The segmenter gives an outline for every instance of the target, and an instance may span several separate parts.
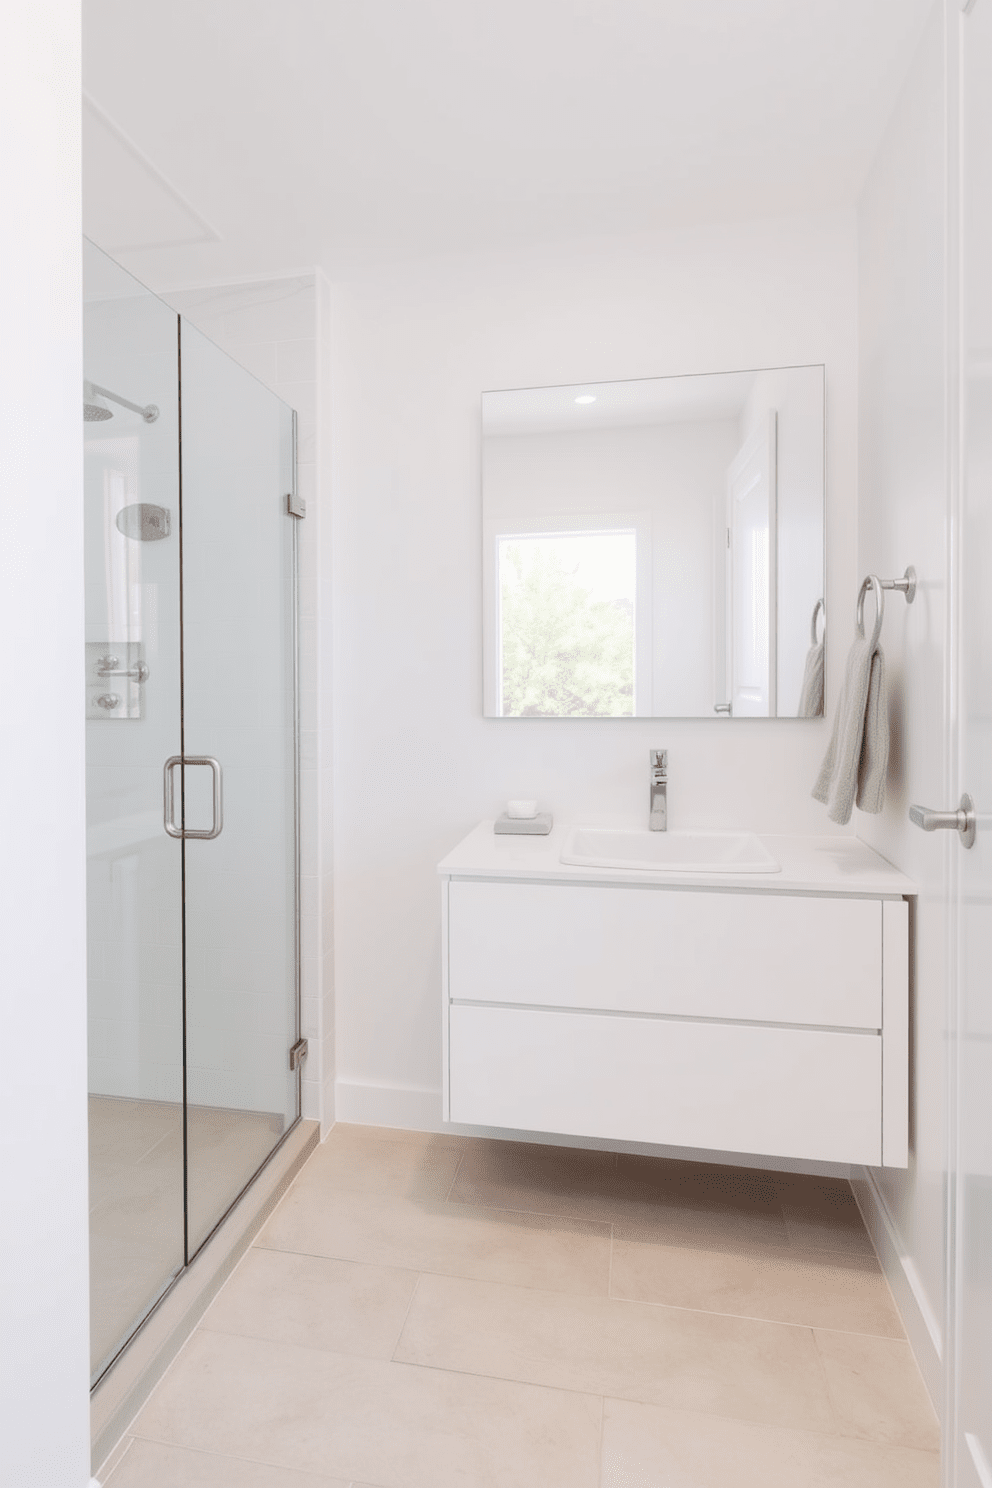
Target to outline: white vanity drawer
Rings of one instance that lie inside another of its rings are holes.
[[[652,1013],[831,1027],[879,1029],[882,1024],[882,900],[650,888],[453,880],[448,886],[448,997],[460,1001]]]
[[[881,1039],[879,1035],[689,1022],[676,1020],[459,1005],[450,1007],[450,1120],[457,1123],[870,1165],[881,1163]]]

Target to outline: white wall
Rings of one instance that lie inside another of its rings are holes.
[[[856,377],[856,251],[853,213],[816,218],[713,226],[679,234],[384,269],[335,285],[333,365],[335,881],[338,1113],[342,1119],[433,1126],[440,1115],[440,920],[435,863],[480,819],[493,816],[508,796],[536,796],[560,818],[646,813],[648,748],[669,747],[671,825],[739,825],[770,831],[832,831],[809,792],[827,742],[825,721],[537,721],[482,718],[480,408],[481,390],[821,362],[826,364],[829,606],[837,617],[853,608],[855,583]],[[828,708],[836,696],[842,654],[835,644],[828,662]]]
[[[89,1435],[88,1402],[85,881],[81,355],[79,7],[75,0],[40,0],[18,11],[0,49],[0,345],[0,416],[3,430],[0,466],[0,631],[6,639],[5,691],[0,738],[0,817],[2,840],[0,1047],[5,1052],[0,1097],[0,1173],[4,1210],[0,1244],[0,1482],[37,1488],[82,1488],[88,1479]]]
[[[895,578],[911,563],[919,574],[918,594],[911,607],[895,592],[887,597],[882,644],[889,672],[892,743],[886,806],[880,817],[860,817],[859,834],[920,884],[914,1017],[912,1028],[911,1154],[909,1171],[880,1170],[874,1174],[876,1202],[890,1261],[890,1277],[935,1402],[939,1404],[939,1368],[945,1297],[946,1126],[945,1121],[947,890],[951,834],[924,834],[909,823],[906,809],[912,800],[939,807],[950,804],[949,705],[947,432],[945,428],[945,101],[942,3],[934,7],[913,67],[865,187],[859,211],[860,336],[859,572]]]

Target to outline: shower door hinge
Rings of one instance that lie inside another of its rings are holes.
[[[300,1038],[292,1047],[289,1052],[289,1067],[291,1071],[296,1071],[299,1067],[303,1059],[307,1056],[308,1050],[308,1040],[304,1038]]]
[[[306,512],[306,500],[294,492],[287,493],[287,506],[288,514],[299,519],[305,518]]]

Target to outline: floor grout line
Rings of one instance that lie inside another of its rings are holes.
[[[464,1151],[459,1155],[451,1181],[445,1193],[445,1197],[443,1202],[451,1202],[451,1194],[453,1190],[464,1161]]]
[[[905,1336],[868,1332],[857,1329],[846,1329],[816,1322],[796,1322],[754,1314],[722,1311],[718,1309],[616,1296],[612,1292],[612,1276],[608,1280],[608,1292],[581,1292],[557,1290],[544,1286],[470,1275],[461,1272],[400,1265],[393,1263],[360,1261],[351,1256],[329,1255],[321,1252],[290,1250],[283,1247],[260,1247],[275,1253],[371,1269],[399,1271],[418,1276],[400,1331],[401,1336],[422,1279],[428,1277],[480,1286],[500,1287],[519,1292],[537,1292],[549,1297],[571,1299],[577,1302],[606,1302],[631,1307],[722,1318],[735,1321],[763,1324],[772,1327],[828,1332],[844,1336],[899,1343],[909,1346]],[[207,1324],[208,1308],[196,1328],[229,1336],[238,1336],[263,1342],[284,1343],[289,1341],[235,1329],[214,1329]],[[293,1344],[313,1351],[340,1354],[355,1353],[355,1357],[374,1358],[381,1356],[358,1353],[352,1350],[326,1349],[316,1344]]]
[[[409,1301],[405,1310],[403,1319],[396,1338],[390,1358],[390,1362],[402,1362],[396,1360],[396,1354],[421,1283],[423,1273],[418,1273]]]

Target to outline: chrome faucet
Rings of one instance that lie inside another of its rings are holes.
[[[654,831],[667,831],[667,750],[652,749],[649,753],[650,763],[650,805],[649,828]]]

